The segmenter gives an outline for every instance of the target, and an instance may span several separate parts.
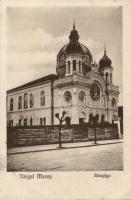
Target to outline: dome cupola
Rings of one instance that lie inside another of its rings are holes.
[[[78,32],[75,28],[75,22],[74,20],[73,30],[71,32],[69,37],[70,41],[70,42],[75,43],[77,43],[79,38]]]
[[[78,69],[78,68],[82,68],[79,70],[80,72],[80,74],[85,74],[89,71],[91,70],[92,58],[92,56],[89,49],[85,46],[79,42],[79,35],[77,30],[76,29],[75,24],[75,20],[74,23],[72,31],[70,32],[69,39],[69,43],[65,45],[64,46],[59,52],[57,55],[57,66],[56,71],[59,76],[64,76],[67,74],[67,62],[69,64],[71,68],[72,69],[73,62],[75,63],[76,61],[76,67],[73,68],[77,70],[76,71],[77,73]],[[73,73],[75,73],[75,70],[68,70],[69,71],[71,71],[71,75]],[[68,74],[70,74],[69,72]],[[70,64],[69,63],[70,61]]]
[[[111,67],[112,62],[110,58],[109,59],[106,53],[106,48],[104,51],[104,56],[100,59],[99,64],[99,68],[100,70],[106,67]]]
[[[110,58],[109,59],[106,53],[106,49],[104,49],[104,56],[100,59],[99,64],[99,71],[105,80],[107,84],[112,84],[112,75],[113,67],[111,66],[112,64],[112,62]]]
[[[74,22],[73,29],[70,33],[69,40],[70,38],[70,41],[66,49],[66,53],[69,54],[76,53],[74,54],[78,53],[82,54],[82,48],[79,42],[78,43],[79,37],[78,31],[75,29],[75,20]]]

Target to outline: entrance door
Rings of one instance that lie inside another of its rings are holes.
[[[105,117],[102,113],[101,119],[101,123],[104,123],[105,119]]]
[[[83,124],[84,122],[84,118],[79,118],[79,124]]]
[[[89,116],[89,123],[92,124],[93,122],[93,116],[92,112]]]
[[[96,124],[97,123],[99,123],[99,117],[98,113],[95,117]]]

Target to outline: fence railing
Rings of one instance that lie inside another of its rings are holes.
[[[7,143],[8,147],[20,146],[35,145],[43,145],[47,144],[58,143],[59,141],[59,125],[56,125],[52,126],[44,126],[22,127],[8,127],[7,130]],[[85,124],[77,125],[79,124],[75,125],[62,125],[61,128],[61,133],[62,141],[63,143],[70,142],[78,142],[85,141],[94,140],[95,134],[96,133],[97,140],[112,139],[119,138],[117,124],[104,124],[106,125],[99,124],[95,126],[91,124]]]

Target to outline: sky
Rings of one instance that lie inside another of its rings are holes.
[[[7,84],[8,89],[15,87],[41,77],[52,73],[56,73],[56,57],[58,53],[63,46],[69,42],[69,34],[72,29],[74,18],[76,22],[76,28],[78,32],[80,37],[79,41],[83,44],[88,47],[93,57],[97,63],[102,58],[105,44],[107,52],[108,57],[112,60],[113,72],[113,76],[114,84],[118,85],[120,89],[119,105],[122,105],[122,11],[121,7],[95,7],[90,7],[7,7],[7,62],[8,68],[7,72],[8,86]]]

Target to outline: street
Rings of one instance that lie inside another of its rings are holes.
[[[123,162],[122,143],[113,143],[115,144],[110,144],[87,147],[75,148],[70,148],[57,150],[47,151],[33,152],[16,154],[8,155],[8,160],[7,158],[8,166],[8,171],[87,171],[85,170],[89,171],[114,170],[122,170],[123,168]]]

